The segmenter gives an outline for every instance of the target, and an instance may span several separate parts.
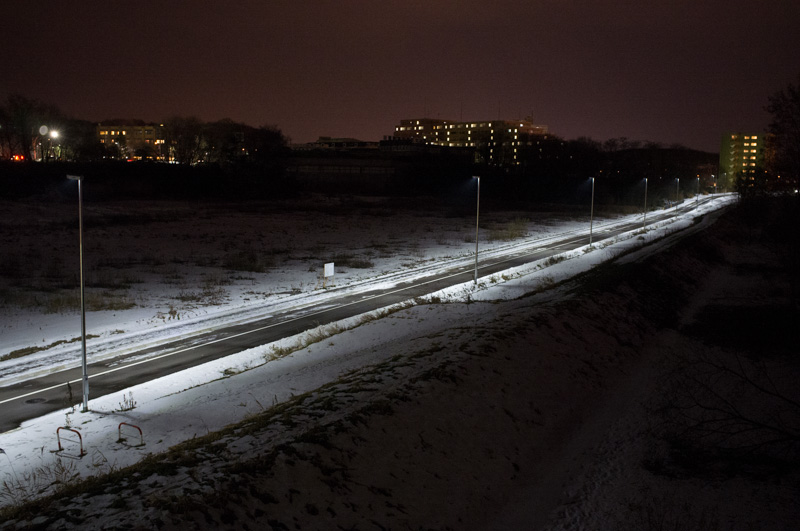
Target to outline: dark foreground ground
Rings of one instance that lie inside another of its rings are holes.
[[[419,350],[412,339],[392,361],[356,373],[218,433],[198,438],[108,477],[66,487],[62,495],[2,513],[3,528],[255,529],[796,529],[800,516],[800,406],[798,346],[800,342],[798,202],[776,199],[740,205],[703,230],[656,254],[627,256],[557,290],[502,303],[483,303],[490,318],[480,326],[465,325],[440,331],[438,347]]]

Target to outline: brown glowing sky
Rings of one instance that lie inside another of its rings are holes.
[[[770,94],[798,80],[800,72],[800,3],[796,0],[485,0],[376,0],[141,1],[133,2],[84,0],[15,2],[0,13],[0,48],[3,58],[0,99],[15,92],[56,105],[72,116],[96,121],[118,117],[158,121],[172,115],[194,115],[208,121],[227,117],[254,125],[278,125],[294,142],[307,142],[323,135],[376,140],[390,134],[399,119],[424,116],[470,120],[523,117],[532,113],[535,122],[547,124],[553,133],[566,138],[588,136],[598,140],[623,136],[718,151],[721,132],[729,129],[762,131],[770,119],[763,108]]]

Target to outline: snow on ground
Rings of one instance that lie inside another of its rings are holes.
[[[378,364],[397,354],[399,346],[412,334],[421,349],[420,338],[435,338],[438,330],[488,319],[477,305],[426,304],[407,308],[379,319],[360,316],[252,349],[128,389],[122,393],[90,399],[90,412],[82,413],[70,407],[28,422],[17,429],[0,435],[2,481],[28,486],[26,491],[7,491],[2,503],[10,503],[22,496],[47,493],[58,473],[76,474],[85,477],[133,464],[149,454],[159,453],[184,440],[209,433],[255,413],[333,381],[361,367]],[[226,286],[226,298],[213,306],[181,307],[181,320],[153,316],[153,307],[159,304],[157,294],[152,305],[144,300],[145,285],[139,288],[137,308],[119,311],[93,312],[88,320],[90,334],[98,329],[100,338],[89,345],[95,351],[106,340],[108,354],[139,345],[247,319],[290,305],[332,295],[330,291],[321,290],[276,296],[263,294],[291,291],[292,282],[312,283],[317,271],[308,271],[301,281],[290,280],[288,265],[270,286],[256,279]],[[466,300],[496,301],[512,299],[580,274],[593,266],[648,243],[670,245],[669,233],[691,227],[695,216],[728,205],[734,198],[724,195],[696,213],[680,216],[644,233],[637,231],[603,242],[598,236],[592,249],[585,247],[565,254],[558,263],[534,263],[480,279],[476,287],[470,282],[426,297],[430,301]],[[406,259],[426,268],[433,260],[470,254],[461,243],[430,248],[419,246],[419,260],[402,257],[375,258],[375,268],[352,270],[336,278],[337,286],[363,290],[364,281],[397,282],[418,275],[420,271],[402,265]],[[39,318],[30,313],[4,325],[1,348],[4,353],[27,345],[25,338],[44,336],[43,345],[74,336],[75,314],[47,314],[39,331]],[[5,382],[41,371],[42,367],[75,364],[75,346],[71,345],[5,361],[1,366]],[[556,223],[529,237],[540,242],[561,233],[586,227],[578,223]],[[80,443],[73,432],[61,429],[63,452],[58,452],[57,428],[68,426],[81,433]],[[304,346],[286,356],[277,356],[283,347]],[[486,244],[487,252],[508,243]],[[142,430],[144,446],[138,446],[139,434],[135,426]],[[276,301],[275,306],[264,308],[264,300]],[[81,443],[87,455],[77,459]],[[296,273],[309,264],[295,263]],[[320,335],[330,337],[309,344],[309,338],[319,339]],[[399,269],[404,274],[385,280]],[[190,289],[188,280],[178,289]],[[176,275],[188,278],[189,274],[176,271]],[[244,299],[261,298],[257,304]],[[429,339],[429,346],[439,340]]]
[[[367,205],[361,212],[332,213],[272,206],[244,214],[230,208],[204,206],[199,213],[190,205],[164,212],[163,207],[125,204],[87,209],[85,245],[87,304],[101,309],[87,312],[88,355],[90,363],[228,325],[263,318],[272,314],[362,290],[386,287],[446,269],[457,263],[469,263],[474,255],[474,225],[464,218],[429,212],[392,213]],[[4,258],[1,292],[10,302],[0,306],[0,358],[9,357],[0,364],[0,385],[17,382],[63,367],[75,366],[80,354],[80,315],[77,303],[77,254],[72,208],[48,208],[32,215],[33,205],[5,204],[2,248],[16,250]],[[562,217],[523,218],[521,213],[501,214],[482,213],[481,259],[487,258],[525,240],[539,246],[557,235],[586,229],[586,221]],[[320,275],[324,262],[336,263],[335,279],[324,288]],[[627,219],[595,220],[596,231]],[[13,353],[31,350],[35,351],[16,358]],[[38,223],[21,223],[33,217]]]

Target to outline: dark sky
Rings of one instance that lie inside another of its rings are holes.
[[[800,78],[800,0],[485,0],[375,0],[141,1],[13,1],[0,15],[0,99],[15,92],[56,105],[69,115],[96,121],[117,117],[158,121],[172,115],[194,115],[208,121],[227,117],[254,125],[276,125],[295,142],[313,141],[319,136],[345,136],[374,141],[391,134],[399,119],[427,116],[459,120],[514,119],[532,114],[536,123],[548,124],[551,132],[568,139],[586,136],[599,140],[622,136],[717,151],[723,130],[763,130],[769,119],[764,109],[769,95]]]

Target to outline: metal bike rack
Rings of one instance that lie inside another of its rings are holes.
[[[135,425],[125,422],[121,422],[118,427],[118,433],[119,437],[118,442],[123,442],[122,434],[121,430],[123,425],[129,426],[138,430],[140,437],[140,444],[135,446],[144,446],[143,435],[141,428]]]
[[[82,457],[87,454],[83,447],[82,441],[82,437],[79,431],[71,428],[64,427],[57,428],[58,452],[63,451],[64,449],[61,442],[60,431],[62,430],[66,430],[70,432],[74,433],[78,436],[78,440],[80,447],[80,452],[79,457]]]

